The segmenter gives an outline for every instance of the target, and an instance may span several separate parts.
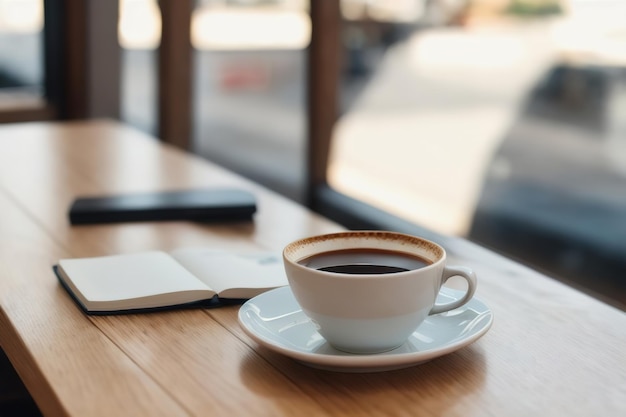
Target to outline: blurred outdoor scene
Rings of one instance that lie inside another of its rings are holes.
[[[589,287],[602,294],[626,290],[626,0],[342,0],[340,112],[334,131],[328,176],[332,188],[436,232],[465,237],[549,273]],[[194,151],[299,201],[303,201],[305,172],[307,49],[311,32],[308,0],[198,0],[192,18],[191,40],[194,47]],[[123,51],[122,120],[150,133],[156,133],[156,51],[160,36],[160,18],[157,0],[120,0],[119,41]],[[0,0],[0,96],[13,97],[42,94],[41,30],[43,25],[42,0]]]

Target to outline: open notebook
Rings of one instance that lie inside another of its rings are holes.
[[[155,251],[89,258],[62,259],[53,268],[61,283],[80,306],[89,314],[108,314],[151,311],[161,309],[203,306],[208,307],[237,302],[250,298],[270,289],[288,285],[280,255],[272,253],[233,253],[200,248],[176,249],[170,253]]]

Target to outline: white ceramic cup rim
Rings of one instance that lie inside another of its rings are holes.
[[[439,263],[445,261],[446,255],[444,248],[433,242],[423,238],[398,232],[382,231],[349,231],[313,236],[297,240],[287,245],[283,251],[283,258],[297,268],[310,269],[306,266],[299,263],[306,259],[327,252],[350,249],[375,249],[407,254],[423,258],[431,263],[419,269],[424,270],[436,267]],[[318,270],[317,273],[326,274],[354,279],[361,279],[374,276],[381,278],[387,275],[397,276],[399,274],[411,273],[412,271],[399,272],[384,274],[348,274]]]

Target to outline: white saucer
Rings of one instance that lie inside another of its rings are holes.
[[[309,318],[302,312],[289,287],[282,287],[264,293],[249,300],[240,307],[238,318],[243,330],[252,338],[260,344],[312,367],[343,372],[373,372],[404,368],[416,365],[449,353],[471,344],[487,332],[493,322],[493,315],[490,309],[482,302],[475,298],[460,308],[444,313],[428,317],[403,345],[391,351],[377,354],[361,355],[342,352],[331,347],[316,330]],[[437,302],[447,302],[461,297],[463,292],[443,287]]]

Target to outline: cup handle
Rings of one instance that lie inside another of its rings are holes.
[[[460,266],[445,266],[442,276],[442,285],[450,278],[454,276],[461,276],[468,282],[468,288],[464,296],[457,300],[448,303],[440,304],[435,304],[429,313],[429,315],[437,314],[458,308],[468,302],[473,297],[477,284],[476,275],[471,268]]]

